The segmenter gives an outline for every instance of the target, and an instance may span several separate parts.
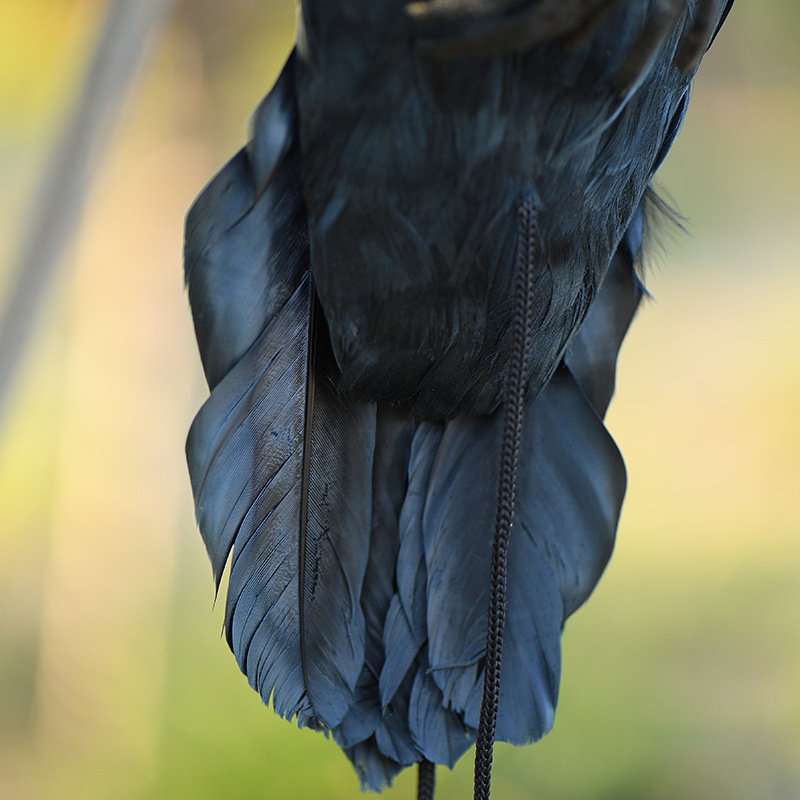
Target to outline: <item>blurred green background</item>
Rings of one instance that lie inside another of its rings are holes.
[[[204,183],[245,140],[247,117],[269,87],[292,45],[295,10],[290,0],[189,0],[177,3],[150,46],[105,153],[98,158],[82,220],[48,297],[8,405],[0,442],[0,792],[2,798],[350,798],[360,796],[355,773],[333,742],[280,720],[252,694],[221,637],[222,603],[215,605],[210,569],[194,525],[182,441],[205,394],[181,277],[182,215]],[[656,300],[644,306],[622,351],[617,395],[607,422],[627,461],[630,481],[616,553],[594,597],[566,626],[561,699],[554,732],[532,748],[497,747],[493,794],[498,800],[787,799],[800,797],[800,96],[800,6],[796,1],[738,2],[701,72],[684,129],[659,177],[689,220],[691,236],[676,236],[651,271],[648,285]],[[0,300],[48,153],[75,96],[106,5],[98,0],[2,0],[0,18]],[[454,771],[439,770],[439,799],[471,796],[471,762],[466,755]],[[407,770],[386,797],[412,798],[414,776]]]

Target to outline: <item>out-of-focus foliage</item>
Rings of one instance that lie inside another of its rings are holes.
[[[95,181],[84,219],[20,376],[0,444],[0,796],[12,798],[271,798],[359,796],[355,775],[334,743],[277,719],[247,686],[220,636],[222,602],[214,608],[211,575],[194,525],[182,449],[188,423],[205,396],[180,274],[182,215],[203,184],[245,139],[245,120],[272,82],[292,43],[295,10],[290,0],[185,0],[153,49]],[[800,8],[793,0],[758,4],[739,1],[703,66],[685,128],[660,176],[688,218],[694,238],[676,236],[647,282],[657,301],[644,307],[622,352],[618,390],[608,422],[628,463],[630,485],[615,557],[596,594],[566,627],[562,695],[554,733],[533,748],[498,747],[493,791],[500,798],[775,800],[800,796],[800,284],[800,158],[800,62],[795,54]],[[0,296],[34,183],[55,129],[73,97],[105,4],[95,0],[3,0],[0,11]],[[471,766],[467,755],[453,773],[439,770],[440,799],[470,796]],[[400,777],[388,797],[411,798],[413,775]]]

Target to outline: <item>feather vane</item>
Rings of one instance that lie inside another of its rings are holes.
[[[314,298],[301,197],[298,191],[298,154],[294,126],[272,124],[292,117],[291,69],[287,69],[255,118],[269,123],[269,136],[259,145],[258,127],[251,152],[241,152],[205,191],[187,219],[187,278],[201,352],[212,393],[193,424],[186,446],[199,523],[218,583],[229,555],[231,567],[225,623],[228,640],[251,685],[285,717],[297,715],[299,724],[329,729],[340,723],[349,709],[364,659],[364,619],[359,600],[369,551],[370,505],[375,428],[375,404],[358,403],[342,395],[335,386],[335,366]]]

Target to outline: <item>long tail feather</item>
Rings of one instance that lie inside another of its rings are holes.
[[[334,738],[343,748],[348,748],[368,738],[381,724],[381,708],[378,685],[378,678],[384,663],[383,628],[390,603],[394,593],[394,576],[399,546],[398,520],[407,484],[407,464],[414,424],[406,415],[387,407],[378,407],[373,465],[371,530],[369,556],[361,597],[361,604],[365,619],[366,631],[364,664],[356,689],[355,703],[340,725],[333,732]]]
[[[540,737],[552,726],[560,668],[560,630],[565,619],[592,591],[610,555],[625,484],[624,468],[615,446],[568,371],[561,369],[526,411],[518,479],[515,533],[510,543],[507,623],[497,733],[497,738],[520,744]],[[466,417],[450,422],[438,454],[425,508],[425,550],[428,569],[428,625],[430,668],[446,704],[461,711],[468,726],[477,726],[482,680],[485,617],[488,604],[487,574],[490,553],[497,457],[500,419],[497,413],[489,417]],[[443,560],[444,551],[459,554]]]
[[[327,343],[325,323],[315,305],[306,240],[304,208],[297,189],[299,161],[295,130],[291,62],[257,115],[254,143],[249,154],[242,151],[204,192],[187,220],[187,279],[201,353],[212,393],[192,426],[186,446],[198,518],[218,583],[231,551],[231,571],[226,612],[226,634],[239,664],[266,703],[271,695],[277,712],[314,727],[330,728],[340,723],[352,705],[355,686],[364,662],[365,628],[360,599],[370,540],[372,465],[375,436],[375,406],[341,396],[335,385],[335,365]],[[259,129],[259,120],[269,123],[266,131]]]

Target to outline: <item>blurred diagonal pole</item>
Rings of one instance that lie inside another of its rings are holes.
[[[64,252],[78,224],[91,181],[92,170],[98,163],[113,130],[113,125],[144,55],[148,40],[152,41],[174,0],[110,0],[79,94],[56,139],[32,204],[0,320],[0,427],[3,421],[12,384]]]

